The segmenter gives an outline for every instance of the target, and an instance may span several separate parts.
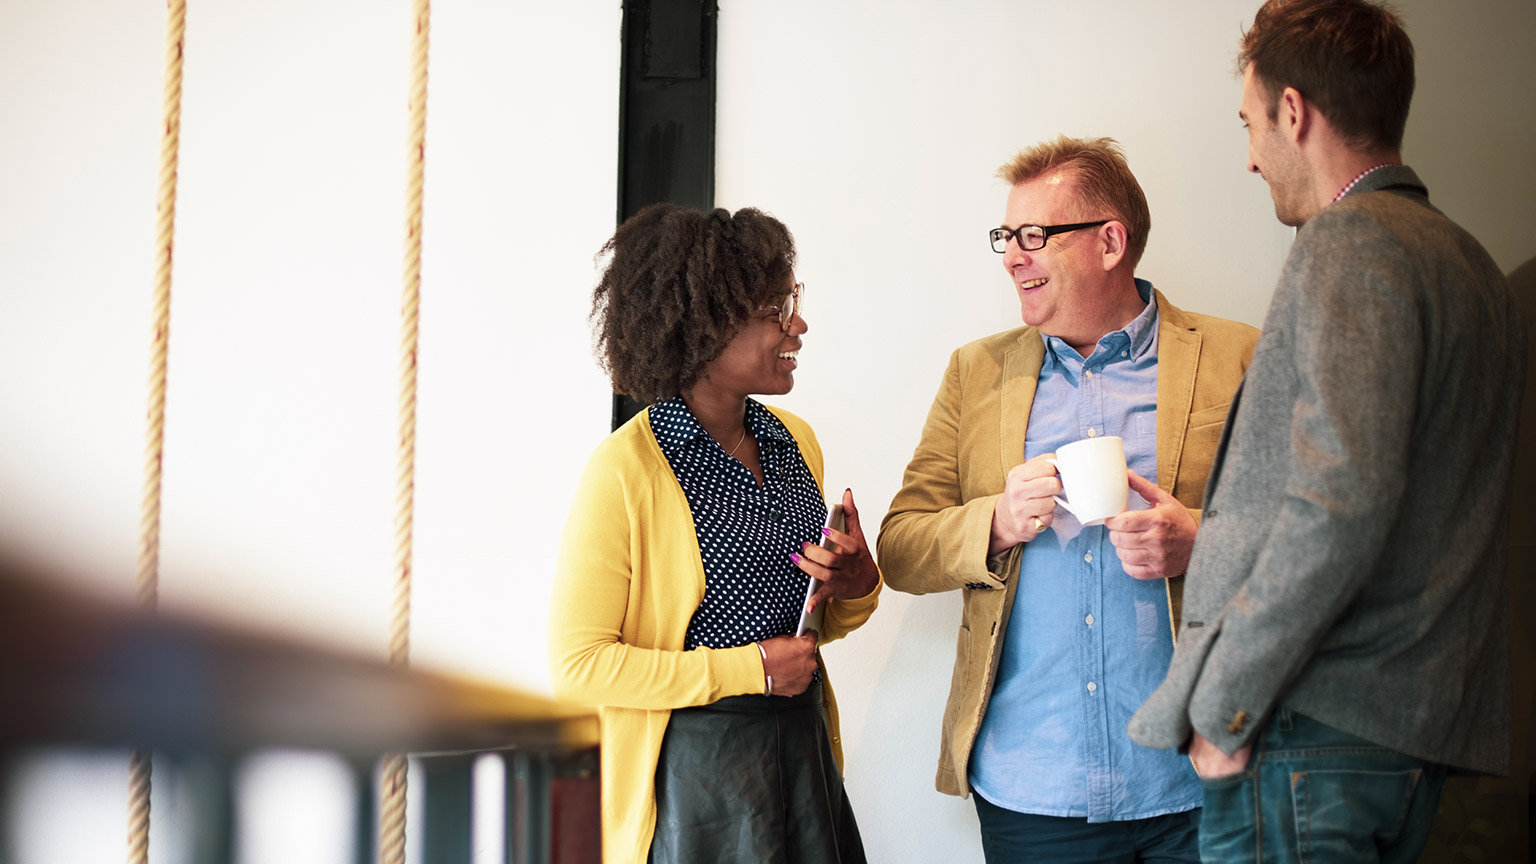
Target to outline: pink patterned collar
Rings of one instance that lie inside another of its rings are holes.
[[[1341,189],[1334,197],[1330,203],[1334,203],[1338,201],[1348,193],[1362,180],[1368,175],[1382,168],[1388,167],[1401,163],[1383,163],[1367,169],[1358,175]]]

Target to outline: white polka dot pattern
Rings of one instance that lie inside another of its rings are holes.
[[[792,435],[760,402],[746,400],[746,429],[758,443],[765,477],[762,487],[743,464],[729,455],[706,432],[679,397],[657,403],[650,408],[651,427],[686,496],[694,521],[706,579],[706,592],[689,625],[685,638],[686,651],[699,647],[730,648],[795,631],[809,577],[788,558],[806,541],[817,541],[827,513],[823,499]]]

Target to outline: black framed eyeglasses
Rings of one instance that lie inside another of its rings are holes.
[[[793,317],[802,310],[805,283],[799,282],[794,285],[792,289],[777,306],[759,306],[757,312],[765,317],[772,313],[777,316],[781,329],[787,333],[790,328]]]
[[[1008,242],[1016,238],[1020,247],[1025,252],[1041,250],[1051,236],[1076,230],[1103,225],[1112,220],[1104,220],[1048,226],[1022,225],[1014,229],[1000,227],[989,230],[989,239],[993,250],[1000,254],[1005,253]]]

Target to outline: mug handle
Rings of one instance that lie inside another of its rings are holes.
[[[1053,496],[1053,500],[1065,509],[1075,517],[1079,515],[1069,503],[1059,496]],[[1044,461],[1056,468],[1058,475],[1060,474],[1059,463],[1053,458],[1047,458]]]

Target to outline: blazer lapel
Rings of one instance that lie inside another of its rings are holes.
[[[1202,338],[1187,317],[1157,291],[1159,329],[1158,357],[1156,458],[1159,488],[1173,495],[1182,458],[1186,430],[1192,404]],[[1164,579],[1171,638],[1177,644],[1182,613],[1183,575]]]
[[[1180,467],[1187,423],[1192,404],[1202,338],[1194,329],[1181,311],[1171,305],[1161,293],[1157,292],[1159,324],[1156,455],[1158,486],[1172,495]]]
[[[999,477],[999,489],[1003,484],[1003,478],[1010,469],[1024,461],[1026,429],[1044,357],[1044,345],[1037,330],[1026,327],[1015,343],[1008,348],[1004,354],[1000,397],[1001,401],[999,414],[1001,423],[999,433],[1001,470],[1003,477]]]

